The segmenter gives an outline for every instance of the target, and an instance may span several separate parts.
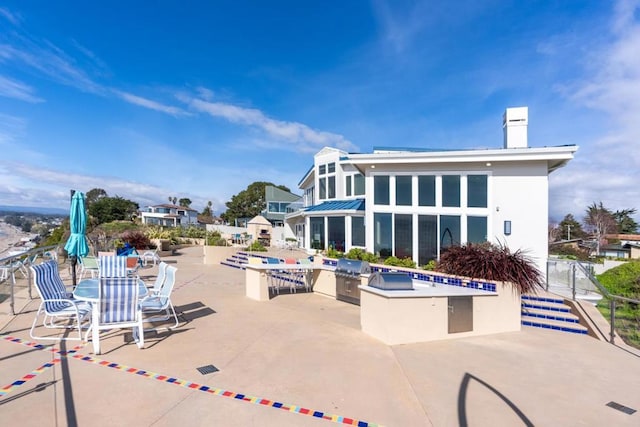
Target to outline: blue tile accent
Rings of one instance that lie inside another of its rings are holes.
[[[570,312],[570,308],[566,306],[560,307],[555,307],[543,305],[532,303],[522,302],[522,306],[526,308],[531,308],[540,309],[558,312]]]
[[[551,314],[533,313],[522,312],[522,316],[525,316],[545,319],[562,321],[570,323],[574,323],[579,324],[579,320],[574,318],[569,318]]]

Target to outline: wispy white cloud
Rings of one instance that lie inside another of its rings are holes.
[[[32,103],[40,103],[45,101],[43,99],[38,97],[33,94],[34,90],[33,88],[21,82],[0,75],[0,96],[19,100]]]
[[[155,204],[165,200],[168,194],[174,194],[174,191],[161,187],[115,177],[80,174],[16,162],[0,162],[0,180],[4,183],[0,190],[0,205],[4,204],[15,205],[61,207],[68,205],[69,190],[74,189],[86,192],[94,188],[102,188],[112,197],[119,196],[134,201],[142,207]],[[194,200],[194,196],[187,196]]]
[[[189,115],[189,113],[177,107],[170,106],[139,96],[130,93],[117,90],[114,89],[113,92],[119,97],[129,103],[153,110],[176,116]]]
[[[283,142],[281,147],[305,152],[314,151],[325,146],[331,146],[349,151],[358,149],[353,143],[341,135],[329,132],[316,130],[302,123],[276,120],[268,117],[259,109],[246,108],[226,103],[207,101],[197,98],[193,98],[182,94],[177,97],[188,104],[190,108],[196,111],[208,114],[213,117],[224,119],[232,123],[249,126],[262,131],[276,142]],[[291,146],[291,142],[296,144]]]
[[[416,10],[417,6],[411,7],[406,9],[402,8],[392,8],[389,2],[382,0],[376,0],[372,3],[374,13],[378,20],[382,33],[382,37],[385,42],[392,46],[397,53],[404,51],[412,41],[416,34],[426,25],[426,21],[420,12]],[[400,15],[401,11],[405,14]]]
[[[95,82],[81,69],[75,66],[74,61],[61,50],[54,45],[50,43],[37,44],[25,38],[20,38],[24,43],[23,47],[18,47],[7,44],[0,44],[0,61],[10,61],[23,64],[55,82],[78,89],[84,92],[95,93],[99,94],[104,92],[103,86]]]
[[[0,7],[0,16],[4,18],[8,21],[15,26],[18,26],[22,20],[19,14],[13,13],[8,9],[6,8]]]
[[[561,204],[567,212],[573,213],[577,205],[580,210],[592,203],[602,201],[604,205],[613,210],[633,208],[640,198],[640,151],[637,146],[640,140],[640,57],[637,50],[640,45],[640,0],[617,1],[609,26],[609,39],[593,49],[586,63],[588,67],[582,79],[565,88],[570,99],[578,105],[604,114],[612,126],[601,135],[585,136],[586,140],[572,162],[564,169],[552,175],[551,188],[557,203]]]

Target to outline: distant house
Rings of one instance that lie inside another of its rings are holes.
[[[141,211],[141,223],[149,225],[156,225],[170,227],[176,227],[181,226],[185,227],[198,224],[197,215],[198,217],[197,211],[193,209],[181,206],[170,204],[162,204],[158,205],[148,206],[146,211]]]
[[[527,136],[528,108],[506,109],[503,119],[504,147],[500,149],[454,149],[374,148],[373,153],[353,154],[327,146],[314,155],[312,166],[298,184],[303,195],[303,207],[285,216],[285,224],[307,250],[332,248],[347,252],[352,248],[361,248],[385,258],[391,256],[412,258],[420,266],[437,259],[449,246],[487,241],[506,245],[513,250],[523,249],[544,273],[548,252],[548,175],[567,164],[579,147],[572,145],[536,148],[528,147]]]
[[[265,186],[265,196],[266,208],[261,214],[261,216],[268,220],[273,226],[282,226],[284,223],[284,217],[287,212],[291,212],[302,207],[301,197],[297,195],[273,186]],[[295,207],[290,206],[294,203]]]
[[[609,234],[604,237],[608,244],[601,246],[599,256],[632,259],[640,259],[640,235],[636,234]]]

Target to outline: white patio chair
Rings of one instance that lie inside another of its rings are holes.
[[[172,315],[176,323],[168,329],[173,329],[179,325],[179,321],[170,297],[175,284],[177,268],[173,266],[166,266],[165,279],[158,293],[150,295],[142,299],[140,303],[143,313],[155,313],[166,312],[164,314],[143,319],[146,322],[167,321]]]
[[[30,266],[35,286],[42,301],[37,311],[30,331],[30,335],[33,339],[52,340],[82,340],[82,331],[83,321],[88,320],[86,327],[89,327],[91,323],[91,305],[87,303],[74,300],[71,295],[67,290],[59,275],[58,268],[56,261],[48,261],[38,265]],[[78,333],[78,338],[70,337],[46,337],[36,336],[34,332],[40,314],[44,314],[43,325],[46,328],[70,328],[77,329]],[[55,322],[60,319],[67,319],[67,326]],[[74,320],[74,323],[68,324],[69,320]]]
[[[111,255],[107,256],[99,256],[99,277],[127,277],[128,273],[127,270],[127,256],[120,256]]]
[[[140,303],[138,298],[139,294],[138,279],[129,277],[100,277],[99,300],[99,319],[93,321],[99,322],[92,327],[101,330],[108,330],[116,328],[132,328],[134,340],[139,348],[144,348],[144,333]],[[99,348],[97,353],[100,353]]]
[[[157,262],[161,262],[160,258],[158,254],[158,249],[154,249],[156,250],[149,251],[145,251],[141,256],[141,258],[145,266],[148,265],[148,262],[153,262],[153,266],[155,266]]]
[[[88,274],[92,278],[99,277],[99,265],[97,257],[88,256],[86,257],[80,257],[79,259],[81,267],[80,276],[80,281]]]
[[[155,281],[150,291],[150,296],[157,296],[159,293],[161,288],[164,283],[166,276],[166,270],[169,265],[165,262],[161,262],[158,266],[158,273]]]

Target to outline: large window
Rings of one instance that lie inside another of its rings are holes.
[[[413,251],[412,247],[413,243],[412,234],[413,236],[412,215],[408,214],[396,214],[394,219],[395,251],[395,256],[399,258],[412,257]]]
[[[436,200],[436,195],[435,176],[418,176],[418,199],[419,206],[435,206]]]
[[[327,191],[327,197],[328,199],[332,199],[336,197],[335,178],[335,176],[329,176],[328,178]]]
[[[327,189],[326,178],[320,178],[319,181],[319,199],[321,200],[326,199]]]
[[[442,175],[442,205],[445,207],[460,207],[460,175]]]
[[[389,213],[374,213],[374,252],[382,258],[386,258],[392,255],[392,215]]]
[[[358,174],[354,175],[354,195],[364,195],[365,193],[365,179],[363,175],[361,174]]]
[[[345,195],[348,197],[352,195],[352,176],[346,176],[345,183]]]
[[[452,215],[440,215],[440,243],[441,251],[451,246],[457,246],[461,244],[461,235],[460,216]]]
[[[481,243],[487,241],[487,217],[480,217],[469,216],[467,219],[467,243]]]
[[[310,229],[311,249],[317,249],[324,250],[325,248],[324,244],[325,240],[324,227],[324,217],[310,217]]]
[[[396,176],[396,205],[403,206],[412,206],[412,176]]]
[[[389,205],[390,203],[389,178],[389,176],[374,176],[374,204],[381,205]]]
[[[423,266],[432,260],[436,260],[438,256],[438,232],[437,228],[438,220],[436,215],[418,215],[418,265]]]
[[[364,217],[352,217],[352,234],[351,238],[352,238],[351,244],[354,246],[360,246],[365,247],[365,234]]]
[[[345,217],[327,217],[328,237],[329,245],[335,249],[339,251],[344,252],[345,248]]]
[[[467,207],[487,207],[487,175],[467,175],[467,185],[468,189],[467,198]]]
[[[268,207],[267,211],[273,213],[283,213],[287,212],[287,206],[291,203],[289,202],[268,202]]]

